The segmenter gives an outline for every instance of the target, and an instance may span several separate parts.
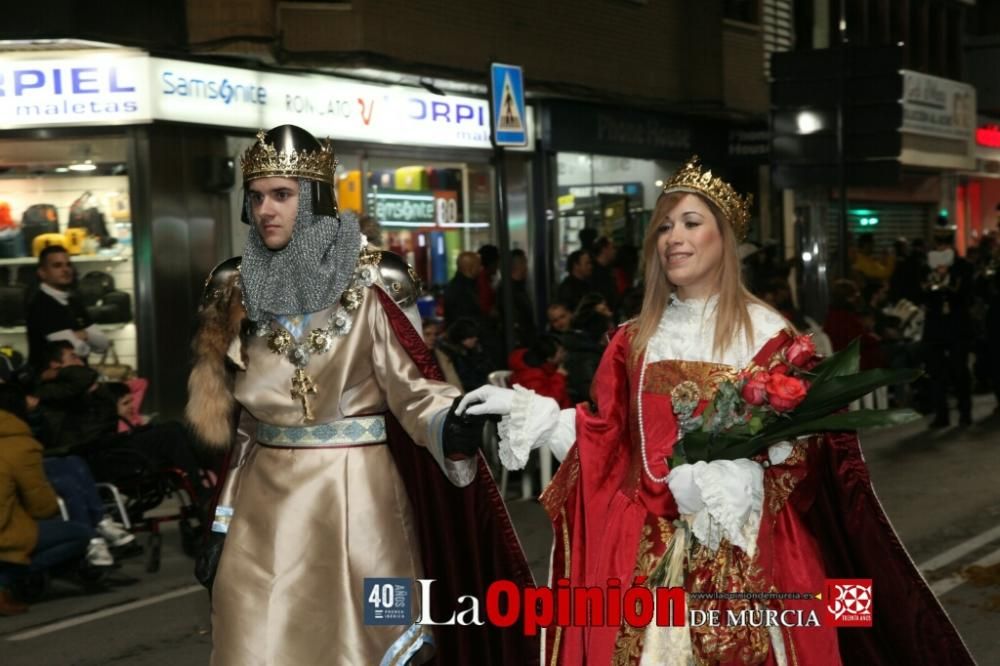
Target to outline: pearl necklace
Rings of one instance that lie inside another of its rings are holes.
[[[669,470],[666,476],[659,477],[655,476],[650,469],[646,447],[646,442],[643,413],[643,403],[642,396],[647,363],[644,352],[638,383],[637,398],[638,424],[640,439],[640,448],[643,467],[645,473],[649,479],[656,483],[665,484],[669,475]]]

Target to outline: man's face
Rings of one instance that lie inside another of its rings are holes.
[[[571,314],[568,309],[559,306],[550,307],[547,314],[550,326],[552,330],[560,333],[569,331],[571,327]]]
[[[68,254],[63,252],[56,252],[48,255],[44,261],[38,268],[37,272],[40,280],[45,284],[53,288],[63,290],[67,289],[72,285],[74,274],[72,265]]]
[[[60,369],[72,366],[84,366],[83,362],[77,354],[73,350],[67,349],[62,352],[61,360],[57,363],[50,363],[50,366],[55,369]]]
[[[280,250],[287,246],[291,239],[298,212],[299,200],[299,184],[296,179],[277,177],[255,179],[247,185],[253,221],[258,232],[266,247],[271,250]]]
[[[593,267],[591,258],[589,254],[584,253],[580,258],[574,267],[574,273],[575,277],[585,280],[591,277]]]

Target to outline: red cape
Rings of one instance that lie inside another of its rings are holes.
[[[387,418],[388,442],[412,506],[420,545],[425,578],[436,579],[432,596],[435,619],[450,617],[459,596],[470,595],[479,599],[482,617],[485,621],[486,589],[493,580],[512,579],[521,589],[534,585],[533,578],[502,498],[481,455],[478,460],[478,473],[474,483],[460,489],[448,481],[429,452],[414,443],[391,414]],[[532,666],[539,663],[540,653],[538,639],[524,636],[521,622],[503,630],[487,623],[482,626],[434,626],[437,655],[434,662],[443,666],[463,665],[486,666]],[[380,289],[375,289],[395,334],[426,378],[443,381],[443,376],[431,352],[406,316],[391,298]]]

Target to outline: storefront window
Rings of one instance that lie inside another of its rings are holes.
[[[555,275],[564,275],[566,257],[580,247],[579,232],[585,228],[594,228],[599,235],[611,237],[616,245],[640,247],[647,223],[664,181],[680,164],[662,160],[647,160],[579,153],[558,153],[556,157],[557,167],[557,205],[558,215],[555,264]]]
[[[429,288],[442,288],[453,277],[458,253],[467,250],[475,251],[482,245],[495,242],[493,227],[493,188],[491,168],[485,164],[370,157],[357,168],[341,169],[337,191],[339,206],[372,217],[380,230],[379,245],[404,257]],[[371,223],[363,219],[365,227]]]
[[[79,282],[87,287],[80,292],[92,320],[109,333],[121,362],[137,367],[136,332],[133,317],[135,297],[132,252],[132,224],[127,175],[127,138],[117,137],[16,140],[0,140],[0,271],[4,286],[0,288],[0,342],[28,356],[24,306],[37,287],[36,267],[38,254],[47,245],[62,245],[70,252]]]

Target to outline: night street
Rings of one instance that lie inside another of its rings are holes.
[[[974,428],[928,432],[922,422],[865,437],[863,443],[878,494],[911,555],[928,577],[980,665],[1000,663],[1000,643],[995,632],[1000,612],[1000,576],[994,571],[984,585],[972,585],[962,573],[966,566],[986,567],[1000,563],[1000,486],[991,470],[1000,469],[1000,420],[990,416],[995,402],[986,396],[977,400]],[[178,534],[171,532],[164,537],[163,569],[155,574],[144,573],[142,557],[127,560],[102,593],[85,595],[71,584],[58,580],[51,594],[24,616],[1,619],[3,666],[62,666],[207,664],[210,651],[209,613],[206,595],[191,579],[191,561],[181,553]],[[543,580],[548,566],[549,528],[543,512],[535,501],[511,501],[510,509],[537,579]]]

